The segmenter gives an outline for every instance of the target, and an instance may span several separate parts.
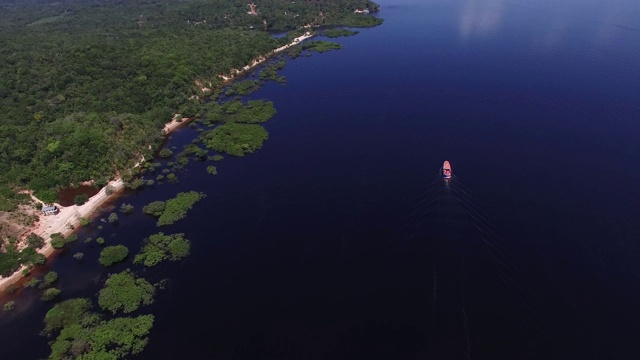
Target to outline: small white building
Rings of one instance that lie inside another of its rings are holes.
[[[59,211],[58,207],[54,205],[50,206],[43,206],[42,210],[41,210],[44,215],[56,215]]]

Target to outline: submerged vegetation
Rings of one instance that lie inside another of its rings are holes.
[[[78,298],[64,301],[56,305],[47,312],[44,320],[45,326],[43,334],[50,337],[57,335],[51,344],[51,353],[49,358],[54,360],[75,358],[90,359],[122,359],[141,352],[148,343],[148,335],[153,325],[154,319],[153,315],[143,315],[136,317],[120,317],[105,321],[101,315],[92,311],[92,305],[90,300],[85,298]]]
[[[207,117],[210,120],[216,122],[223,122],[227,123],[231,122],[244,123],[260,123],[268,121],[276,114],[276,110],[273,103],[274,102],[262,100],[250,100],[245,104],[238,100],[233,100],[220,105],[213,103],[209,104],[208,108]]]
[[[228,87],[225,93],[226,96],[243,95],[247,95],[258,90],[262,83],[258,80],[244,80],[235,83]]]
[[[187,211],[191,209],[194,204],[206,196],[204,195],[206,194],[193,191],[190,192],[180,193],[174,198],[170,199],[165,202],[159,201],[155,201],[147,205],[143,209],[144,212],[152,216],[158,217],[157,227],[158,226],[170,225],[182,219],[186,216]]]
[[[359,33],[358,31],[354,31],[346,29],[330,29],[324,31],[324,36],[328,37],[329,38],[335,38],[342,37],[353,36]]]
[[[99,259],[99,263],[105,266],[110,266],[116,263],[123,261],[128,255],[129,251],[127,247],[123,245],[118,245],[114,246],[108,246],[103,249],[100,254]]]
[[[305,43],[301,46],[303,50],[315,51],[320,53],[327,52],[333,50],[337,50],[342,48],[342,45],[334,42],[324,41],[313,41]]]
[[[144,244],[142,250],[135,258],[134,263],[141,263],[148,267],[152,267],[165,260],[176,261],[188,256],[190,252],[190,241],[184,238],[184,234],[165,235],[165,234],[161,232],[153,235],[144,240]]]
[[[264,141],[268,140],[268,133],[262,126],[254,124],[227,123],[217,127],[203,135],[203,141],[207,147],[216,151],[226,153],[233,156],[241,157],[247,154],[252,153],[261,148]]]
[[[114,314],[120,311],[126,313],[130,313],[136,310],[141,306],[151,304],[155,293],[155,287],[143,278],[136,277],[129,269],[125,271],[117,274],[110,275],[106,282],[102,290],[100,290],[98,303],[101,308]]]

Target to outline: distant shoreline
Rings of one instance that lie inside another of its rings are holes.
[[[40,214],[30,229],[21,236],[21,241],[25,239],[29,234],[34,233],[40,236],[45,240],[45,244],[38,252],[49,258],[55,251],[51,244],[50,236],[55,233],[60,233],[66,237],[72,234],[77,228],[81,219],[90,217],[106,202],[115,198],[124,190],[124,181],[118,176],[82,205],[76,205],[64,207],[56,204],[60,211],[55,215],[48,216]],[[258,57],[240,70],[231,68],[229,75],[218,75],[224,82],[219,86],[225,86],[232,82],[235,78],[244,74],[275,55],[316,35],[312,32],[306,32],[305,34],[294,39],[288,44],[275,49],[263,56]],[[194,118],[182,118],[179,114],[175,114],[171,120],[167,122],[162,130],[164,136],[168,136],[182,126],[187,124]],[[12,285],[24,278],[22,272],[27,266],[21,266],[18,270],[8,277],[0,277],[0,293],[4,292]],[[210,90],[203,86],[200,90],[204,92]],[[31,194],[32,199],[42,202]],[[139,166],[143,159],[133,167]],[[110,189],[110,193],[106,194],[108,188]]]

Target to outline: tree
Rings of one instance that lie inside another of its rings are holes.
[[[144,244],[140,253],[135,256],[134,263],[141,263],[148,267],[152,267],[165,260],[177,261],[184,258],[190,254],[190,241],[184,238],[184,234],[180,233],[171,235],[166,235],[161,232],[160,233],[152,235],[144,240]]]
[[[101,308],[114,314],[120,311],[126,313],[130,313],[136,310],[141,306],[151,304],[155,293],[155,287],[143,278],[138,278],[129,270],[120,273],[110,275],[106,281],[104,287],[100,290],[98,302]]]
[[[27,246],[37,249],[39,249],[43,247],[45,242],[43,238],[34,233],[30,233],[26,239]]]
[[[79,324],[82,320],[86,313],[91,307],[91,303],[89,299],[83,298],[79,298],[75,299],[72,299],[60,302],[47,312],[44,321],[45,327],[43,332],[48,335],[51,335],[54,331],[59,330],[66,326],[73,324]]]
[[[261,148],[264,141],[268,140],[268,133],[262,126],[255,124],[227,123],[217,127],[213,130],[208,132],[203,135],[207,147],[216,151],[226,153],[233,156],[241,157],[248,153],[252,153]]]
[[[162,158],[169,158],[173,155],[173,151],[167,148],[163,148],[159,153],[159,156]]]
[[[123,245],[118,245],[114,246],[108,246],[103,249],[100,254],[99,259],[99,263],[105,266],[110,266],[116,263],[123,261],[128,255],[129,251],[127,247]]]
[[[3,309],[6,313],[7,312],[11,311],[15,309],[15,301],[8,301],[8,302],[4,304]]]
[[[55,282],[58,278],[58,274],[54,271],[49,271],[44,277],[44,281],[49,285]]]
[[[56,249],[60,249],[64,247],[67,241],[61,233],[55,233],[50,235],[52,247]]]
[[[42,296],[42,300],[45,301],[50,301],[52,300],[60,294],[61,292],[59,289],[55,288],[50,288],[46,290],[45,290]]]
[[[156,216],[154,217],[159,217],[164,212],[165,206],[165,202],[161,201],[154,201],[143,207],[143,212],[149,215]]]
[[[176,197],[168,200],[165,204],[165,209],[159,217],[157,224],[159,226],[170,225],[183,218],[186,216],[187,211],[191,209],[193,205],[206,196],[205,194],[193,191],[190,192],[178,193]]]
[[[74,202],[77,205],[82,205],[88,200],[89,196],[86,194],[81,194],[76,196],[75,195]]]
[[[124,214],[129,214],[133,213],[134,209],[134,206],[132,205],[133,204],[123,203],[120,208],[120,211]]]
[[[111,213],[108,218],[108,222],[111,223],[115,223],[119,222],[119,218],[117,214],[115,213]]]

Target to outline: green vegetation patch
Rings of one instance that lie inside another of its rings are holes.
[[[130,214],[134,212],[134,207],[132,204],[124,203],[120,206],[120,212],[124,214]]]
[[[354,31],[346,29],[330,29],[325,31],[324,32],[324,36],[331,38],[345,37],[352,36],[353,36],[359,33],[358,31]]]
[[[9,276],[20,268],[21,265],[25,265],[30,267],[34,265],[43,265],[46,261],[46,257],[42,254],[37,252],[35,248],[28,246],[20,251],[18,249],[15,242],[0,239],[0,276],[4,277]]]
[[[11,311],[15,309],[15,301],[8,301],[3,305],[3,309],[6,313],[7,312]]]
[[[56,249],[60,249],[64,247],[67,243],[73,242],[77,240],[77,234],[73,234],[69,235],[66,239],[61,233],[55,233],[50,235],[51,243],[52,247]]]
[[[61,292],[62,291],[56,288],[49,288],[43,292],[43,294],[41,298],[44,301],[50,301],[56,298]]]
[[[154,319],[153,315],[142,315],[134,318],[128,317],[121,317],[106,321],[98,314],[91,312],[91,303],[88,299],[80,298],[63,301],[48,311],[44,319],[45,325],[44,334],[50,337],[58,333],[57,337],[51,343],[51,350],[50,359],[118,359],[127,358],[134,354],[140,353],[148,343],[148,335],[153,325]]]
[[[33,248],[38,249],[42,248],[43,247],[45,243],[44,239],[40,236],[34,233],[30,233],[27,237],[26,239],[27,245]]]
[[[206,196],[205,194],[193,191],[190,192],[180,193],[174,198],[170,199],[165,202],[159,201],[155,201],[145,206],[143,210],[145,213],[159,218],[157,224],[159,226],[170,225],[182,219],[186,216],[187,211],[191,209],[193,205]]]
[[[184,234],[165,235],[165,234],[161,232],[153,235],[144,240],[144,245],[139,254],[134,258],[134,263],[141,263],[148,267],[152,267],[165,260],[176,261],[188,256],[190,252],[190,241],[184,238]]]
[[[58,276],[57,272],[53,271],[49,271],[44,277],[44,281],[49,285],[53,284],[58,278]]]
[[[307,42],[302,45],[302,49],[305,50],[313,51],[321,53],[327,52],[333,50],[338,50],[342,48],[342,45],[334,42],[324,41],[310,41],[312,42]]]
[[[203,193],[192,191],[190,192],[180,193],[174,198],[167,201],[164,211],[160,216],[157,223],[158,226],[170,225],[183,218],[186,216],[187,211],[191,209],[193,205],[205,197],[206,195]]]
[[[262,83],[258,80],[242,80],[244,81],[237,82],[233,84],[226,89],[225,95],[230,96],[241,95],[239,96],[247,95],[258,90]]]
[[[167,148],[163,148],[159,153],[159,156],[162,158],[169,158],[173,155],[173,151]]]
[[[258,100],[251,100],[244,104],[239,100],[233,100],[219,105],[214,103],[207,106],[208,112],[207,116],[210,121],[221,122],[226,122],[249,123],[247,124],[267,122],[277,113],[272,101]]]
[[[91,308],[91,303],[89,299],[81,298],[76,299],[72,299],[60,302],[47,312],[44,321],[45,324],[44,333],[48,335],[69,325],[76,324],[80,324],[83,319],[87,314],[88,310]]]
[[[98,302],[101,308],[114,314],[120,311],[126,313],[130,313],[136,310],[141,306],[151,304],[155,294],[155,287],[143,278],[138,278],[129,270],[120,273],[110,275],[106,281],[104,287],[100,290]]]
[[[259,75],[260,79],[264,81],[269,80],[273,80],[277,82],[282,83],[286,82],[286,78],[284,76],[280,76],[278,72],[284,68],[286,64],[286,59],[281,59],[277,61],[270,62],[260,71]],[[291,38],[289,41],[293,40]]]
[[[262,126],[254,124],[246,124],[228,123],[217,127],[203,135],[203,140],[207,147],[216,151],[226,153],[233,156],[241,157],[254,152],[262,147],[264,141],[268,140],[268,132]]]
[[[143,207],[143,212],[149,215],[157,217],[161,216],[165,209],[166,205],[164,201],[154,201]]]
[[[127,247],[123,245],[118,245],[114,246],[108,246],[103,249],[100,254],[99,259],[99,263],[105,266],[110,266],[116,263],[123,261],[128,255],[129,251]]]

